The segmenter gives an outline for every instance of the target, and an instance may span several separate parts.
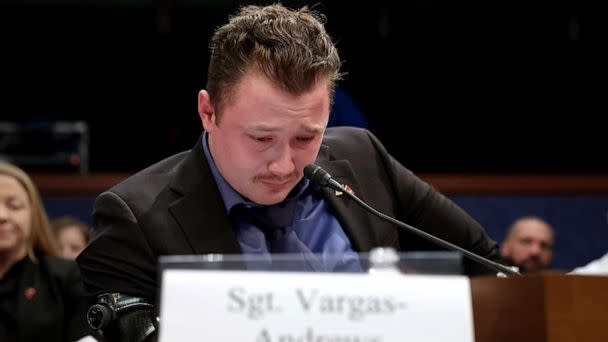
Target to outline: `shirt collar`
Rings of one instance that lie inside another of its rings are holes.
[[[211,172],[219,190],[227,212],[230,213],[231,209],[238,204],[242,204],[248,207],[261,207],[262,205],[255,203],[244,197],[231,187],[219,171],[211,155],[208,143],[208,134],[205,130],[202,137],[203,152],[210,168]],[[310,181],[306,178],[303,178],[291,191],[283,202],[286,202],[303,195],[308,188],[312,188],[309,185]]]

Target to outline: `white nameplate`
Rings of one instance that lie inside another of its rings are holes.
[[[161,297],[160,341],[295,342],[327,342],[332,341],[355,342],[424,341],[474,341],[470,287],[468,278],[461,276],[384,275],[354,274],[222,271],[166,270],[163,274]]]

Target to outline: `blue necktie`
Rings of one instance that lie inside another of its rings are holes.
[[[242,206],[240,210],[246,220],[254,226],[260,229],[262,233],[257,235],[257,244],[262,245],[253,249],[257,250],[264,249],[273,254],[292,254],[298,257],[292,260],[280,259],[275,257],[273,261],[273,268],[278,268],[282,270],[313,271],[323,271],[324,267],[321,261],[298,237],[293,228],[294,223],[297,218],[296,213],[297,198],[291,198],[284,202],[270,206],[254,206],[249,208]],[[255,247],[256,241],[251,241],[250,245]],[[263,237],[264,241],[260,241]]]
[[[338,239],[337,243],[328,242],[337,249],[331,252],[325,251],[320,254],[315,254],[300,238],[294,229],[295,223],[299,220],[307,220],[307,215],[313,213],[301,213],[297,212],[298,198],[291,198],[282,203],[270,206],[263,206],[240,204],[233,208],[233,213],[248,223],[242,228],[248,231],[245,235],[248,239],[241,241],[247,244],[249,250],[255,251],[256,254],[266,255],[268,257],[248,262],[249,269],[256,269],[261,270],[270,269],[284,271],[306,271],[325,272],[329,271],[360,272],[361,268],[357,254],[351,251],[345,253]],[[297,257],[288,259],[277,257],[277,254],[291,254]],[[305,228],[312,230],[321,229],[312,222],[310,226]],[[268,252],[273,254],[272,259],[267,254]],[[298,218],[298,214],[305,216]]]

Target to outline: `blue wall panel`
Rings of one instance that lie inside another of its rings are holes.
[[[51,196],[42,198],[50,220],[60,216],[67,215],[73,216],[80,219],[89,225],[93,224],[91,221],[92,210],[95,198],[87,196],[62,196],[50,197]]]

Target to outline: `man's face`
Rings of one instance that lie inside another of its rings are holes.
[[[552,231],[545,223],[534,219],[520,221],[514,226],[510,235],[503,244],[501,251],[503,257],[509,259],[524,272],[537,272],[545,269],[551,264],[554,239]]]
[[[205,129],[208,133],[211,154],[220,172],[229,184],[243,196],[259,204],[269,205],[281,202],[301,179],[303,168],[307,165],[314,162],[319,150],[324,130],[328,121],[330,106],[328,86],[326,81],[321,81],[310,91],[296,96],[279,89],[264,77],[255,73],[248,73],[236,86],[234,96],[223,108],[219,122],[213,109],[208,93],[203,90],[199,93],[199,112]]]

